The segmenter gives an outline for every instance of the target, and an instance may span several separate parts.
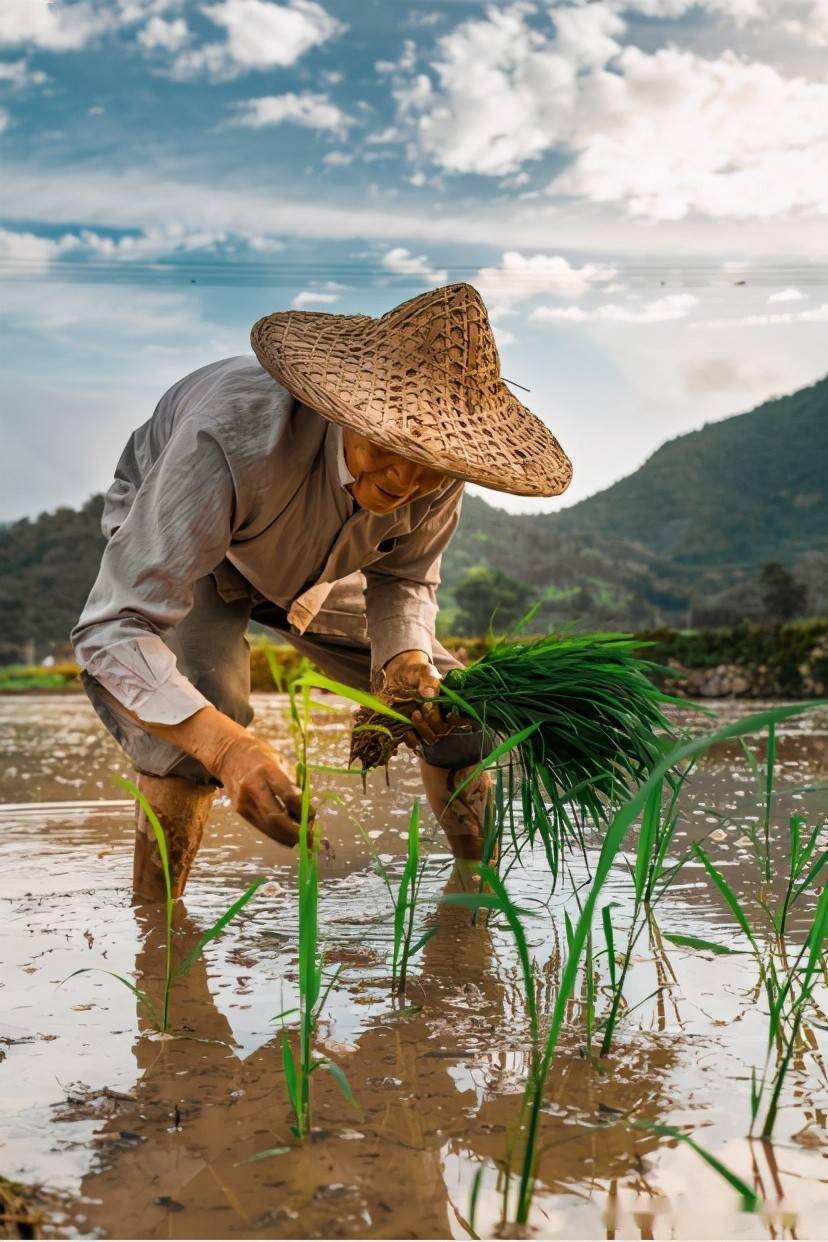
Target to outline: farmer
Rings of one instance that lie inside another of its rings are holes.
[[[284,758],[245,728],[252,719],[247,629],[251,619],[266,625],[332,677],[394,700],[434,697],[442,675],[458,663],[434,637],[441,555],[456,527],[464,480],[520,495],[555,495],[567,488],[572,467],[552,433],[506,389],[484,305],[475,288],[462,283],[422,294],[379,317],[288,311],[269,315],[253,325],[253,353],[212,363],[179,381],[161,399],[151,419],[131,436],[106,497],[102,523],[107,542],[96,582],[72,636],[86,690],[98,714],[138,770],[138,783],[166,830],[175,895],[182,894],[216,790],[222,785],[239,814],[272,839],[289,846],[297,842],[300,794]],[[424,790],[457,858],[479,859],[488,782],[484,775],[447,806],[459,773],[440,757],[451,727],[433,704],[413,714],[409,743],[419,752]],[[138,807],[134,862],[134,894],[145,901],[163,897],[163,878],[152,830]]]

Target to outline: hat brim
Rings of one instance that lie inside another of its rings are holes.
[[[322,415],[403,456],[460,479],[505,493],[529,496],[554,496],[564,491],[572,478],[572,465],[551,430],[513,395],[500,376],[496,346],[478,292],[465,284],[421,295],[377,319],[366,316],[292,311],[274,313],[256,322],[251,333],[251,345],[261,365],[299,400]],[[474,295],[471,307],[455,294],[466,289]],[[456,295],[440,300],[439,294]]]

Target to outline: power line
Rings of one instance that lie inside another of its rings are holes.
[[[0,281],[137,284],[198,284],[206,286],[264,287],[270,285],[316,284],[316,293],[339,292],[330,285],[406,285],[432,281],[432,276],[445,272],[447,281],[473,280],[481,272],[481,264],[441,267],[435,262],[432,271],[395,272],[379,263],[347,261],[258,261],[206,258],[176,260],[60,259],[51,262],[20,256],[0,256]],[[618,263],[606,258],[602,262],[612,269],[612,277],[591,286],[596,289],[618,277],[652,286],[665,287],[743,286],[766,287],[791,284],[814,286],[828,285],[828,265],[795,263],[766,264],[727,271],[722,264]],[[550,273],[491,269],[499,289],[510,289],[555,293],[555,288],[549,288]]]

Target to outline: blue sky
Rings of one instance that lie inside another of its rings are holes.
[[[583,498],[634,469],[666,438],[814,381],[826,372],[828,178],[828,0],[612,0],[527,2],[323,0],[4,0],[0,7],[0,431],[0,521],[80,501],[106,485],[123,443],[168,385],[207,360],[247,351],[249,325],[264,313],[289,306],[377,314],[429,286],[461,279],[477,284],[490,307],[506,376],[532,389],[522,397],[553,429],[575,462],[575,481],[566,496],[544,505],[489,495],[512,508],[553,508]]]

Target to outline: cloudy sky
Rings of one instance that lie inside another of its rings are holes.
[[[828,0],[541,0],[494,4],[457,0],[3,0],[0,4],[0,521],[80,501],[107,484],[122,444],[172,382],[206,361],[247,351],[249,325],[264,313],[289,306],[378,314],[427,287],[462,279],[477,284],[491,309],[506,376],[532,391],[518,394],[552,427],[576,464],[573,486],[552,508],[583,498],[633,470],[665,439],[819,379],[828,369]],[[539,506],[489,494],[514,509]]]

